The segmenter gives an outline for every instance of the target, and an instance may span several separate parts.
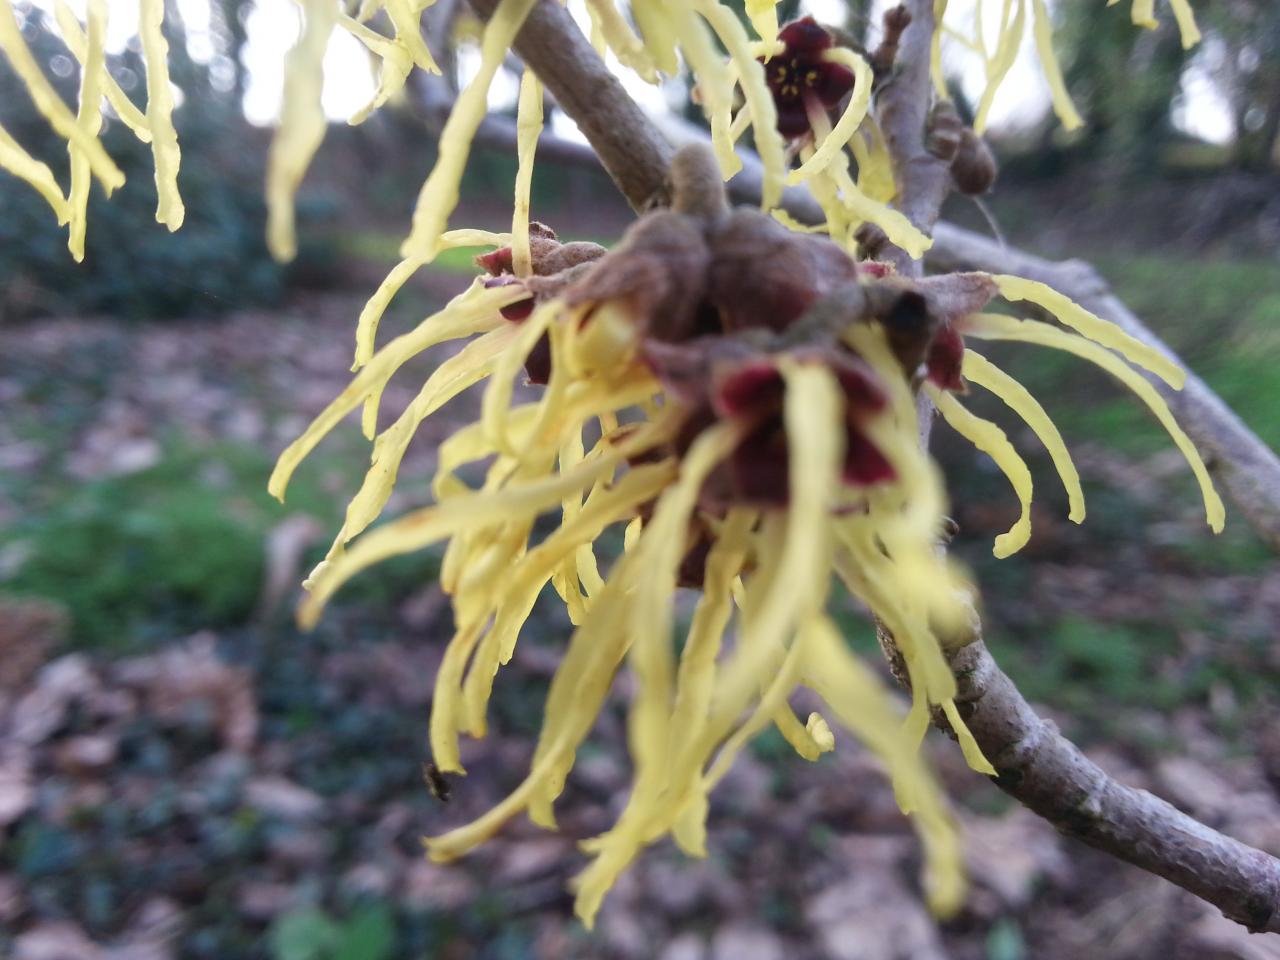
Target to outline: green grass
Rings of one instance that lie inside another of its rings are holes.
[[[131,474],[39,492],[49,507],[31,512],[0,535],[0,551],[17,558],[0,584],[0,593],[51,599],[66,607],[72,618],[72,643],[78,647],[126,653],[195,629],[237,626],[253,618],[263,581],[266,539],[271,528],[290,514],[305,513],[318,518],[327,534],[340,523],[343,491],[353,491],[360,458],[319,457],[291,483],[286,507],[268,496],[265,485],[272,465],[267,453],[254,447],[225,443],[201,448],[173,444],[153,467]],[[339,602],[357,601],[381,610],[437,574],[437,557],[419,554],[395,560],[354,580]],[[325,547],[317,544],[303,563],[317,562]]]
[[[1266,667],[1267,637],[1224,637],[1209,657],[1189,653],[1180,642],[1177,629],[1165,622],[1104,622],[1081,615],[1031,625],[1015,634],[1002,630],[990,631],[987,640],[994,656],[1029,700],[1062,710],[1073,717],[1073,735],[1129,740],[1126,719],[1133,710],[1168,711],[1184,705],[1206,705],[1212,688],[1221,684],[1235,692],[1242,716],[1247,716],[1251,705],[1267,700],[1280,682],[1280,672]],[[1171,611],[1168,618],[1188,629],[1196,626],[1196,611]],[[1203,629],[1212,632],[1212,624],[1203,624]]]

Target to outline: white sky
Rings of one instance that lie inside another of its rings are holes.
[[[283,57],[298,36],[300,12],[296,0],[256,0],[246,24],[248,40],[243,56],[249,73],[244,106],[249,121],[262,125],[275,121],[283,85]],[[1233,134],[1232,120],[1224,98],[1212,79],[1213,58],[1225,55],[1209,41],[1201,47],[1184,78],[1183,95],[1174,110],[1174,122],[1184,130],[1214,142],[1227,142]],[[326,55],[323,101],[327,114],[335,121],[346,120],[369,100],[375,88],[374,67],[362,44],[341,30],[335,30]],[[989,126],[997,134],[1035,125],[1049,107],[1048,88],[1040,72],[1029,23],[1020,54],[993,103]],[[187,30],[187,49],[193,59],[229,76],[231,63],[219,54],[210,26],[210,0],[176,0]],[[109,0],[108,50],[119,52],[137,31],[137,0]],[[953,47],[945,67],[958,76],[967,94],[976,99],[985,84],[981,64]],[[620,70],[626,88],[647,110],[662,111],[680,91],[653,87]],[[946,21],[967,31],[976,10],[984,8],[980,0],[950,0]],[[843,0],[806,0],[802,5],[821,20],[837,21],[844,18]],[[502,71],[490,95],[491,106],[504,107],[514,104],[518,84]],[[577,136],[573,123],[557,113],[552,129],[561,136]],[[479,54],[464,50],[460,58],[464,70],[475,69]],[[568,0],[571,11],[585,25],[584,0]],[[1000,4],[988,2],[983,10],[985,21],[998,20]],[[83,17],[85,0],[68,0],[73,10]],[[51,14],[54,0],[32,0]],[[877,0],[875,20],[888,0]]]

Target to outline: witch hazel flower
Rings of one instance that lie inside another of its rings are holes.
[[[853,90],[855,82],[854,73],[846,66],[829,60],[823,56],[835,47],[834,37],[812,17],[808,16],[791,22],[777,33],[782,50],[771,57],[760,59],[765,65],[765,78],[777,109],[777,129],[785,138],[798,138],[811,132],[809,113],[815,104],[826,110],[834,109]]]

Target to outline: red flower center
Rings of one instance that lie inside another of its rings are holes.
[[[810,131],[806,100],[812,97],[825,108],[835,107],[854,86],[854,75],[843,66],[824,61],[823,54],[834,45],[833,37],[810,16],[790,23],[779,32],[779,39],[784,45],[783,51],[764,63],[767,83],[777,106],[779,132],[789,138],[798,137]]]

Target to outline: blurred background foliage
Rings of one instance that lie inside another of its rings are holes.
[[[845,772],[801,765],[768,735],[754,746],[759,783],[726,791],[712,863],[694,867],[659,850],[606,910],[605,931],[591,937],[566,921],[565,873],[577,862],[567,843],[521,830],[457,872],[422,865],[415,837],[445,816],[421,784],[428,684],[449,625],[432,554],[401,559],[353,582],[315,636],[300,637],[287,616],[295,584],[321,554],[368,455],[353,426],[325,443],[299,475],[283,508],[264,493],[272,457],[345,382],[358,308],[396,259],[419,185],[434,158],[434,111],[420,86],[357,129],[335,122],[300,195],[300,259],[282,268],[265,255],[261,185],[269,131],[244,119],[252,0],[213,0],[211,49],[190,54],[177,14],[170,18],[187,224],[173,236],[155,223],[149,151],[115,122],[104,136],[129,181],[109,202],[93,187],[85,264],[74,264],[43,200],[9,178],[0,183],[0,697],[50,696],[76,663],[94,681],[31,753],[39,790],[0,829],[0,955],[9,956],[21,935],[68,923],[93,943],[130,944],[156,902],[175,905],[181,931],[165,956],[286,960],[655,956],[654,944],[716,942],[744,915],[764,919],[752,942],[793,944],[783,956],[826,956],[810,901],[847,860],[839,837],[890,829],[865,767],[853,800],[829,786]],[[1192,756],[1238,792],[1280,779],[1277,713],[1279,585],[1270,552],[1234,517],[1218,539],[1204,532],[1193,491],[1156,424],[1101,376],[1049,351],[1005,350],[997,358],[1044,400],[1082,464],[1091,514],[1084,528],[1066,524],[1064,499],[1039,449],[1024,441],[1038,482],[1035,538],[1022,558],[994,562],[989,540],[1012,520],[1011,494],[988,461],[936,432],[962,534],[955,547],[982,584],[992,648],[1022,687],[1074,735],[1156,784],[1171,757]],[[1088,123],[1068,138],[1045,116],[1024,116],[993,133],[1004,171],[985,208],[953,198],[946,216],[1046,255],[1086,257],[1271,446],[1280,445],[1280,3],[1243,0],[1197,4],[1205,43],[1184,53],[1169,17],[1156,32],[1131,29],[1126,6],[1055,3],[1067,80]],[[951,955],[991,960],[1243,956],[1196,940],[1185,905],[1157,904],[1133,876],[1072,851],[1073,880],[1044,867],[1017,898],[989,891],[941,936]],[[494,735],[478,749],[457,805],[476,813],[510,786],[536,730],[546,685],[545,665],[569,627],[550,604],[533,621],[522,667],[506,675],[495,700]],[[612,242],[631,218],[602,174],[545,149],[534,180],[534,214],[570,237]],[[455,222],[501,228],[509,218],[514,159],[502,148],[476,147]],[[474,269],[462,250],[415,278],[387,313],[386,336],[407,328],[460,288]],[[64,177],[67,157],[0,63],[0,123]],[[571,806],[599,810],[625,785],[618,730],[605,724]],[[171,655],[203,683],[175,718],[158,710],[141,676]],[[394,510],[425,500],[437,441],[470,410],[462,406],[414,444]],[[69,101],[78,76],[40,14],[29,13],[25,34]],[[1111,903],[1157,918],[1129,948],[1102,939],[1108,924],[1075,921]],[[1000,796],[947,765],[969,818],[1005,815]],[[243,704],[258,726],[253,742],[228,741],[219,727],[226,702]],[[113,75],[137,99],[142,67],[132,48],[112,58]],[[856,0],[840,14],[848,31],[865,38],[880,4]],[[841,612],[852,641],[876,655],[873,633],[848,605]],[[1228,134],[1208,141],[1186,119],[1192,99]],[[402,405],[427,361],[405,370],[386,407]],[[119,691],[133,706],[94,714],[102,689]],[[110,741],[110,763],[85,760],[85,738]],[[599,825],[580,809],[565,818],[578,837]],[[191,652],[196,631],[212,642],[217,662]],[[686,908],[665,893],[700,878]],[[677,81],[664,93],[681,110],[688,86]],[[974,397],[978,410],[1008,424],[999,407]]]

